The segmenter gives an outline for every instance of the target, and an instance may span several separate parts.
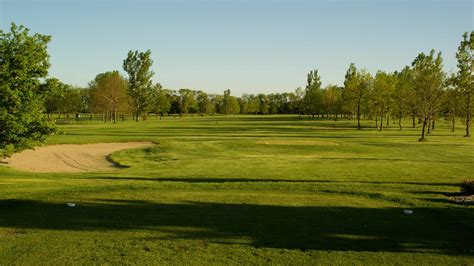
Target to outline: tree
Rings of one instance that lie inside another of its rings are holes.
[[[299,87],[295,90],[293,102],[293,107],[296,111],[297,110],[298,115],[298,119],[301,120],[301,115],[304,111],[304,101],[305,91],[300,87]]]
[[[66,92],[68,88],[68,86],[59,81],[57,78],[47,78],[45,82],[40,85],[45,93],[44,103],[46,112],[49,118],[49,115],[56,112],[59,114],[62,112],[62,106],[64,102],[66,96]]]
[[[105,121],[111,120],[115,123],[117,119],[117,112],[124,111],[128,108],[128,102],[130,102],[130,98],[127,94],[127,81],[120,75],[118,71],[113,71],[104,73],[98,74],[94,80],[90,84],[91,106],[94,111],[105,112]]]
[[[230,95],[230,91],[229,89],[224,91],[224,100],[223,98],[224,112],[226,114],[238,114],[240,111],[240,106],[238,100],[237,102],[237,98]]]
[[[197,96],[198,108],[199,112],[201,115],[208,114],[212,113],[212,105],[209,98],[208,94],[202,91],[198,91]]]
[[[50,65],[47,50],[47,45],[52,37],[39,34],[29,35],[29,30],[23,26],[17,26],[12,22],[10,32],[0,31],[0,145],[0,153],[7,155],[20,150],[31,147],[37,142],[43,142],[47,137],[55,132],[54,123],[48,119],[44,112],[44,99],[46,92],[40,84],[40,79],[45,78],[48,73],[48,69]]]
[[[91,106],[90,89],[88,88],[81,88],[78,90],[81,104],[80,103],[81,109],[79,111],[84,113],[91,112]],[[92,120],[92,115],[91,118]]]
[[[456,116],[458,115],[459,111],[459,106],[461,106],[459,90],[454,86],[456,82],[456,77],[454,76],[450,76],[450,77],[447,81],[447,88],[445,92],[444,103],[444,110],[450,119],[451,121],[451,132],[455,132],[455,128]]]
[[[430,119],[433,119],[442,102],[445,75],[442,69],[442,60],[440,51],[437,55],[433,49],[428,56],[427,54],[421,53],[416,57],[412,64],[413,72],[413,83],[418,110],[422,120],[423,125],[422,126],[420,141],[425,141],[425,134],[426,126],[429,126]]]
[[[269,106],[269,113],[271,114],[275,114],[279,112],[280,107],[282,103],[280,102],[282,102],[280,94],[276,93],[277,94],[271,94],[267,95]]]
[[[267,95],[260,93],[262,94],[258,94],[257,97],[259,102],[258,107],[259,105],[259,113],[263,114],[264,115],[269,113],[269,108],[268,99]]]
[[[371,84],[372,78],[370,74],[364,70],[358,71],[354,63],[351,63],[346,73],[344,84],[344,88],[343,97],[345,104],[347,104],[350,109],[351,110],[355,109],[357,120],[357,129],[360,130],[361,129],[360,120],[362,111],[362,107],[363,97],[365,97]]]
[[[341,104],[341,99],[342,95],[341,88],[337,86],[333,85],[329,85],[324,89],[323,94],[323,100],[322,98],[323,109],[327,116],[328,119],[330,115],[331,115],[338,116],[336,115],[340,112]]]
[[[396,79],[394,75],[388,74],[382,71],[378,71],[375,77],[373,84],[372,99],[374,103],[373,106],[376,110],[375,113],[380,115],[380,126],[379,130],[382,131],[383,129],[383,120],[386,115],[388,120],[389,113],[391,108],[392,100],[392,95],[395,91]]]
[[[211,102],[214,107],[215,112],[220,114],[224,114],[225,113],[224,106],[223,101],[224,103],[224,97],[221,95],[214,94],[210,96]]]
[[[151,59],[151,50],[145,51],[147,52],[129,51],[127,57],[123,62],[123,68],[128,74],[128,92],[131,98],[131,108],[135,117],[136,121],[138,121],[140,115],[148,112],[151,107],[152,103],[153,88],[151,79],[154,73],[151,69],[153,62]]]
[[[470,131],[471,119],[473,111],[474,99],[474,75],[473,77],[474,69],[474,31],[471,31],[470,36],[467,32],[463,34],[463,39],[460,44],[458,48],[458,52],[456,54],[458,70],[456,82],[462,99],[461,98],[462,103],[461,107],[462,107],[465,119],[464,120],[466,128],[466,132],[465,137],[470,137]]]
[[[249,94],[244,94],[242,97],[242,99],[246,102],[245,107],[244,113],[252,114],[256,114],[259,112],[260,108],[260,102],[258,98],[254,95],[253,94],[247,95]]]
[[[78,113],[85,110],[86,108],[83,98],[82,92],[83,90],[82,88],[78,88],[67,85],[64,96],[64,98],[60,105],[60,111],[65,114],[66,114],[66,119],[69,119],[69,115],[74,113]]]
[[[180,96],[180,100],[181,112],[184,113],[189,113],[193,108],[196,109],[197,109],[196,104],[196,92],[192,90],[188,89],[180,89],[179,92]]]
[[[395,72],[396,80],[396,84],[393,96],[394,104],[394,110],[397,115],[398,120],[399,130],[403,130],[402,121],[403,117],[405,117],[409,107],[411,95],[413,95],[412,90],[412,77],[410,68],[407,66],[400,72]],[[415,119],[413,115],[413,124]]]
[[[307,75],[307,83],[305,91],[304,101],[305,105],[305,108],[309,114],[311,114],[314,119],[314,114],[320,114],[321,112],[322,101],[321,80],[317,70],[312,70]]]
[[[169,90],[170,105],[170,109],[169,113],[174,114],[180,114],[182,113],[181,108],[181,102],[179,94],[174,90],[170,91]]]
[[[418,112],[417,103],[413,86],[413,73],[412,69],[408,65],[400,72],[396,72],[397,81],[393,97],[394,97],[394,109],[397,114],[399,126],[399,129],[402,130],[402,124],[401,122],[404,116],[410,115],[412,119],[412,127],[415,128],[416,126],[416,119]]]
[[[44,101],[45,111],[49,119],[51,119],[51,114],[57,112],[59,119],[63,113],[65,120],[69,119],[69,115],[73,113],[87,112],[90,105],[89,91],[87,89],[75,87],[63,83],[56,78],[47,78],[40,86],[42,91],[44,91]]]
[[[293,104],[292,106],[292,101],[295,97],[293,92],[288,92],[290,93],[285,92],[281,94],[280,93],[279,102],[280,100],[279,105],[278,113],[282,113],[287,114],[296,113],[292,111]]]
[[[157,83],[154,88],[154,94],[153,98],[154,98],[152,110],[155,114],[156,115],[160,114],[160,119],[163,117],[164,113],[168,113],[170,111],[171,105],[170,96],[171,92],[167,90],[163,89],[160,83]]]

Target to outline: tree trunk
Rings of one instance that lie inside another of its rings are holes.
[[[361,129],[360,120],[360,108],[361,102],[361,98],[360,96],[358,101],[357,108],[357,122],[358,124],[357,129],[359,130]]]
[[[427,125],[427,134],[429,135],[431,132],[431,125],[430,127],[431,123],[431,119],[428,118],[426,125],[427,123],[426,127]]]
[[[423,122],[421,136],[422,137],[418,140],[421,141],[425,141],[425,130],[427,122],[427,120],[426,118]]]
[[[435,127],[435,119],[433,119],[432,122],[432,126],[431,130],[434,131]]]
[[[399,126],[399,130],[402,131],[403,127],[402,129],[402,112],[400,112],[399,115],[399,121],[398,122]]]
[[[376,123],[375,127],[378,128],[378,117],[376,114],[375,119],[375,123]]]
[[[416,115],[414,112],[412,115],[412,127],[415,128],[416,126]]]
[[[380,122],[380,126],[379,131],[382,131],[383,129],[383,117],[384,119],[383,111],[380,117],[381,118]]]
[[[468,93],[467,96],[467,100],[468,102],[467,107],[466,124],[466,133],[465,137],[470,137],[470,132],[471,114],[472,103],[471,98],[471,93]]]
[[[388,128],[389,125],[389,121],[390,117],[391,116],[387,115],[387,119],[386,124]]]
[[[455,130],[455,115],[453,114],[451,118],[452,119],[451,123],[452,121],[452,127],[451,132],[454,132]]]
[[[139,116],[139,115],[137,112],[135,115],[135,121],[138,122]]]

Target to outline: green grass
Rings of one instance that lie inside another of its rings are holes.
[[[219,116],[205,118],[191,117],[112,124],[87,123],[61,126],[65,134],[52,137],[47,144],[109,142],[147,140],[159,143],[156,147],[115,152],[111,157],[114,161],[130,167],[114,171],[78,174],[38,174],[19,172],[0,165],[0,264],[201,264],[403,264],[470,265],[474,263],[474,207],[452,203],[444,194],[458,192],[461,181],[474,178],[474,141],[463,136],[461,127],[454,133],[449,132],[449,125],[439,121],[428,142],[418,143],[419,129],[408,128],[400,132],[394,125],[382,132],[376,131],[370,121],[364,121],[365,130],[354,130],[355,121],[299,120],[294,116]],[[66,202],[76,202],[77,208],[66,208]],[[413,209],[413,215],[403,215],[403,209]]]

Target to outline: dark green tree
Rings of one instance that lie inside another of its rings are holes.
[[[62,111],[62,106],[66,96],[66,92],[69,86],[61,82],[56,78],[47,78],[45,82],[40,85],[45,93],[45,97],[44,102],[45,106],[45,110],[49,117],[53,113],[58,113],[59,116]]]
[[[48,73],[48,69],[50,65],[47,49],[47,45],[52,37],[39,34],[29,35],[29,30],[23,26],[17,26],[12,22],[10,32],[0,31],[0,145],[0,153],[7,155],[20,150],[31,147],[37,142],[43,142],[47,137],[55,132],[54,123],[48,119],[44,112],[44,99],[47,92],[43,86],[40,86],[40,79],[45,78]]]
[[[465,137],[470,137],[470,131],[471,119],[474,109],[474,63],[474,30],[469,35],[468,32],[464,33],[463,38],[459,46],[456,56],[458,63],[458,72],[456,81],[459,92],[461,96],[461,104],[462,110],[464,114],[464,120],[466,128],[466,132]]]
[[[212,105],[209,98],[208,94],[203,91],[198,91],[197,96],[198,108],[199,112],[201,115],[210,114],[212,113]]]
[[[169,113],[171,106],[171,92],[167,90],[163,89],[160,83],[156,83],[154,90],[154,95],[153,97],[154,99],[152,111],[154,112],[156,116],[159,114],[161,120],[165,113]]]

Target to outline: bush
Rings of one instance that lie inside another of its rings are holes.
[[[465,180],[461,185],[461,191],[463,194],[470,195],[474,195],[474,180]]]

